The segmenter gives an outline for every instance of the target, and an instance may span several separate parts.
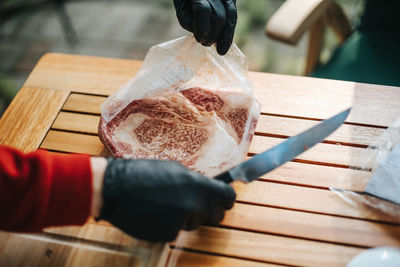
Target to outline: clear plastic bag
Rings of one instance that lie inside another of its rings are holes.
[[[248,67],[247,59],[234,44],[225,56],[218,55],[214,47],[205,47],[197,43],[192,36],[187,36],[151,47],[137,75],[106,100],[102,105],[102,112],[99,127],[99,135],[102,141],[114,156],[128,158],[144,158],[176,160],[190,168],[208,175],[213,176],[241,162],[248,150],[260,112],[260,106],[253,93],[247,77]],[[146,121],[147,127],[142,126]]]
[[[400,195],[400,117],[392,126],[387,129],[374,143],[367,148],[361,156],[354,160],[353,165],[365,171],[369,171],[370,174],[363,192],[356,192],[339,188],[331,188],[329,189],[350,205],[360,210],[368,210],[377,213],[384,214],[390,217],[395,218],[400,220],[400,206],[394,202],[383,199],[381,195],[385,195],[385,191],[389,188]],[[380,197],[373,196],[379,192]],[[369,194],[374,191],[374,195]],[[385,185],[386,189],[381,185]]]

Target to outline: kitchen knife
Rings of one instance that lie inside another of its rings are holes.
[[[291,160],[295,157],[323,140],[340,126],[345,120],[350,112],[350,108],[342,112],[295,136],[289,138],[285,141],[264,152],[259,154],[231,169],[215,177],[215,179],[230,183],[237,180],[240,180],[247,183],[252,181],[280,166],[286,162]]]

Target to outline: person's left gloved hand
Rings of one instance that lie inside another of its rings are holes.
[[[193,33],[197,41],[203,45],[209,46],[216,42],[217,45],[217,52],[222,55],[226,54],[232,44],[237,18],[236,0],[174,0],[176,12],[179,22],[183,28]]]

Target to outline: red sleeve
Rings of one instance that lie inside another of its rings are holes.
[[[92,176],[90,164],[90,157],[86,155],[62,155],[40,150],[27,154],[22,153],[12,148],[0,146],[0,229],[11,231],[39,231],[46,226],[77,225],[84,224],[90,213],[92,193]]]

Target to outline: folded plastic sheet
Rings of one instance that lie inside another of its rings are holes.
[[[365,192],[371,195],[376,196],[394,203],[400,205],[400,144],[397,144],[378,167],[374,173],[371,179],[367,185],[364,191]]]
[[[367,209],[375,213],[384,214],[391,217],[400,219],[400,118],[390,127],[371,145],[367,148],[361,156],[354,160],[353,165],[364,172],[369,172],[367,178],[366,185],[363,192],[358,192],[347,190],[340,188],[331,188],[329,189],[350,205],[360,210]]]

